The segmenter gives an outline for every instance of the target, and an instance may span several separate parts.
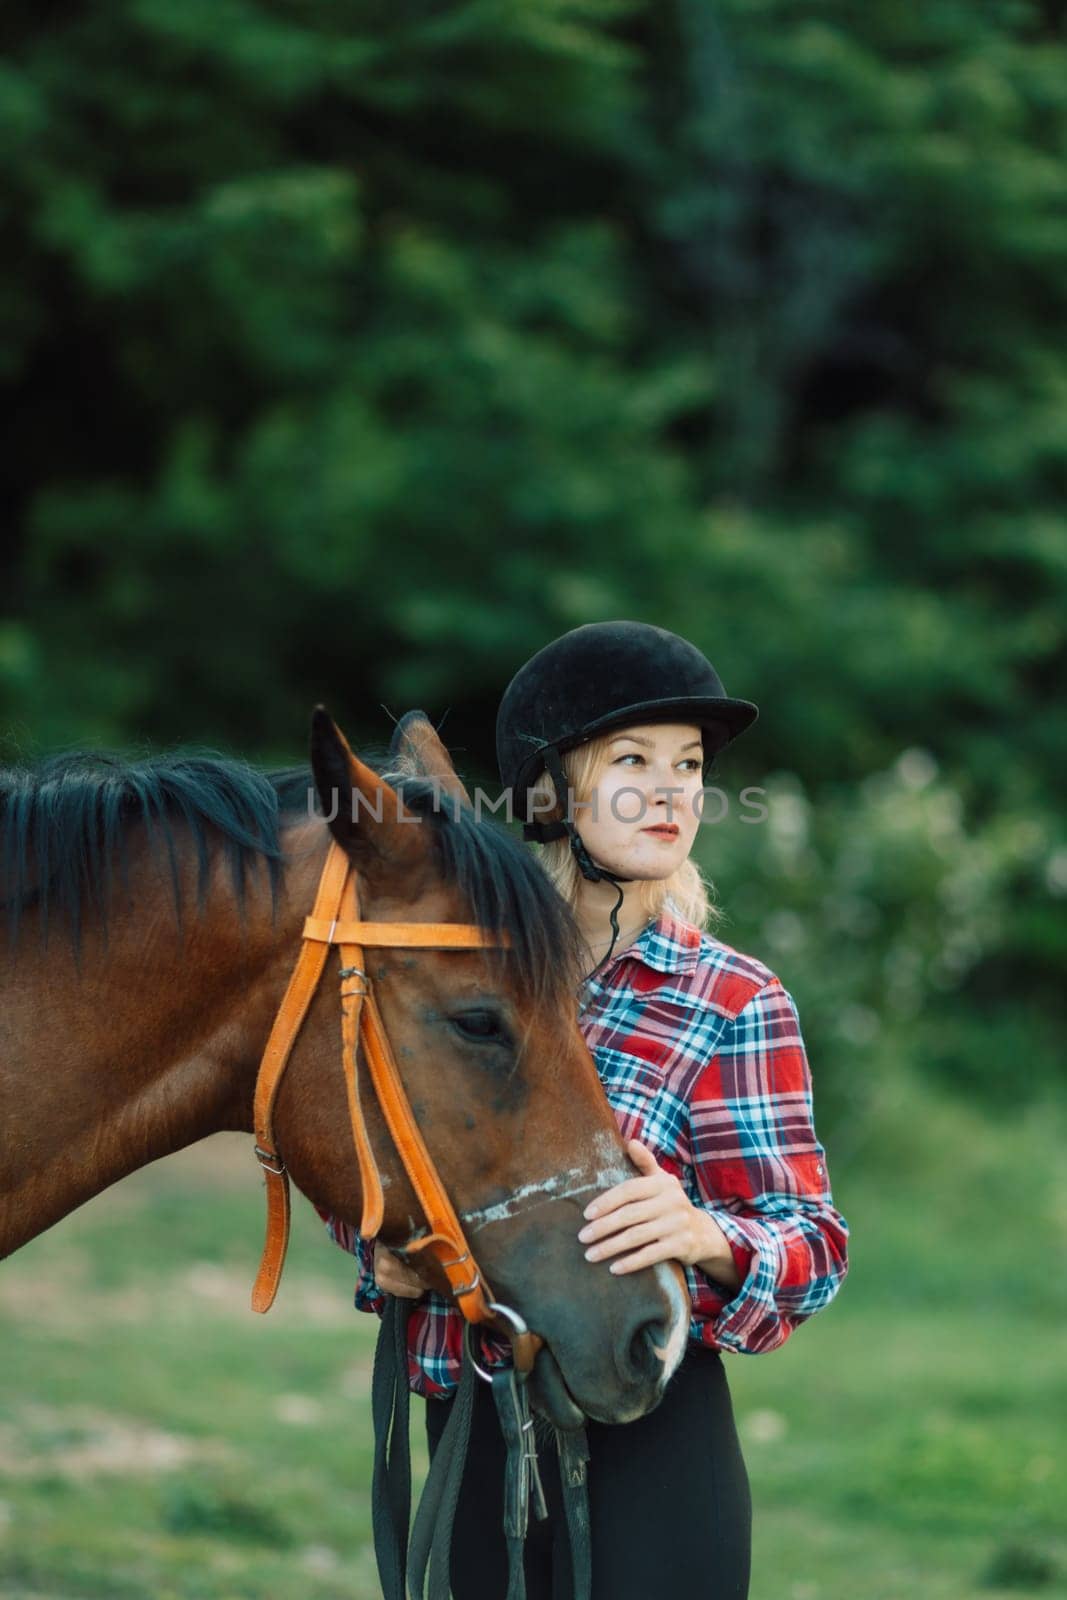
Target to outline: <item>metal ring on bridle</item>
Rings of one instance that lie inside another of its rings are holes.
[[[512,1324],[513,1331],[518,1335],[526,1334],[530,1331],[521,1315],[500,1303],[488,1302],[487,1309],[503,1317]],[[476,1359],[470,1337],[478,1325],[466,1321],[464,1329],[464,1340],[468,1356],[477,1375],[487,1382],[492,1383],[492,1372],[482,1367]]]
[[[351,966],[343,966],[339,968],[339,978],[344,981],[357,976],[364,980],[365,985],[369,985],[369,980],[367,972],[361,967],[357,965]],[[361,992],[367,992],[366,989]]]

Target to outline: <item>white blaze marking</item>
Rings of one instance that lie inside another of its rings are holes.
[[[653,1268],[671,1306],[669,1339],[665,1347],[657,1347],[656,1353],[663,1364],[661,1383],[664,1387],[680,1362],[684,1353],[688,1334],[689,1319],[686,1310],[685,1297],[674,1273],[664,1262]]]
[[[537,1182],[525,1185],[495,1205],[461,1213],[462,1220],[479,1226],[506,1220],[557,1199],[574,1199],[594,1189],[600,1191],[622,1180],[625,1175],[614,1169],[604,1169],[595,1172],[583,1182],[576,1182],[587,1174],[589,1168],[575,1167]]]
[[[595,1189],[602,1191],[635,1176],[620,1160],[615,1140],[610,1134],[599,1132],[593,1138],[594,1159],[599,1158],[601,1165],[591,1172],[589,1164],[574,1167],[521,1187],[495,1205],[461,1213],[462,1220],[479,1226],[508,1219],[556,1199],[574,1199]]]

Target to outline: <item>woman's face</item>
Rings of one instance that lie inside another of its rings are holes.
[[[700,820],[693,802],[702,789],[702,743],[700,727],[684,723],[636,724],[611,734],[603,767],[586,802],[575,800],[574,818],[579,834],[594,860],[621,876],[653,881],[671,876],[689,856]]]

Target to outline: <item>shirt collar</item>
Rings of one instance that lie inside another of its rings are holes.
[[[614,974],[619,963],[632,958],[661,973],[680,974],[694,971],[700,959],[701,931],[665,909],[658,916],[649,921],[634,941],[602,967],[593,981],[599,983]]]

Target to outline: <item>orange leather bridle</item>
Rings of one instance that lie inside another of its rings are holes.
[[[357,876],[349,856],[331,839],[311,916],[304,920],[301,951],[275,1019],[261,1062],[254,1095],[255,1152],[266,1178],[267,1228],[263,1254],[252,1295],[252,1309],[265,1313],[274,1302],[285,1258],[290,1224],[289,1180],[273,1133],[273,1109],[291,1051],[321,977],[330,947],[337,944],[341,957],[342,1061],[353,1141],[359,1164],[363,1202],[360,1232],[368,1240],[379,1233],[384,1213],[382,1182],[360,1102],[360,1049],[389,1132],[425,1215],[428,1233],[404,1246],[406,1256],[427,1251],[445,1271],[453,1296],[468,1322],[500,1326],[512,1342],[516,1367],[528,1373],[543,1342],[515,1312],[493,1301],[419,1129],[400,1078],[364,963],[364,947],[484,948],[509,942],[468,923],[383,923],[360,920]]]

